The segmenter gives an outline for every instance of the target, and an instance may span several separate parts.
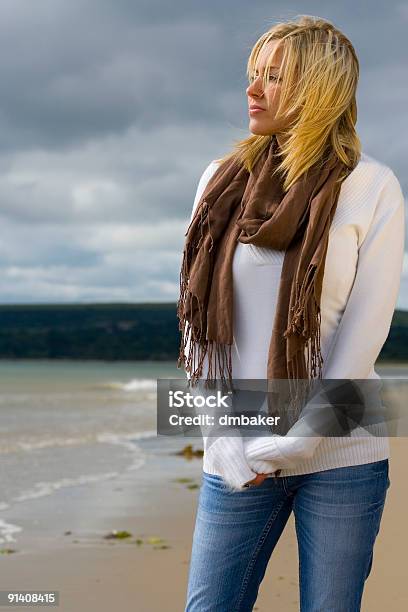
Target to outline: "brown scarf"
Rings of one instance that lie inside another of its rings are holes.
[[[234,156],[219,165],[206,186],[187,231],[180,276],[180,297],[176,309],[182,334],[177,368],[184,364],[185,370],[191,374],[190,383],[194,385],[201,377],[204,358],[208,351],[208,364],[207,383],[213,383],[219,376],[223,382],[227,371],[228,379],[232,384],[231,348],[233,341],[233,312],[232,261],[237,240],[243,243],[285,251],[277,304],[268,355],[267,379],[307,379],[320,378],[323,361],[320,350],[320,301],[330,225],[336,209],[341,182],[334,183],[345,165],[333,155],[324,165],[317,163],[305,173],[284,194],[282,177],[273,173],[281,159],[277,141],[275,135],[258,158],[252,171],[248,172]],[[189,327],[191,334],[188,357],[186,362],[185,352]],[[307,363],[304,355],[307,347]]]

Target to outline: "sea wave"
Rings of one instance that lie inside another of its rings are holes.
[[[27,440],[15,439],[5,439],[0,441],[0,454],[6,454],[14,452],[29,452],[49,448],[58,447],[81,446],[86,444],[103,443],[103,442],[114,443],[123,445],[125,440],[130,439],[135,440],[152,437],[157,435],[155,429],[128,433],[106,432],[92,433],[70,437],[49,437],[42,439]]]
[[[9,523],[2,519],[0,519],[0,543],[11,542],[15,542],[16,540],[14,534],[22,532],[22,527],[11,523]]]
[[[54,492],[62,488],[94,483],[114,478],[120,475],[120,473],[136,470],[141,468],[146,463],[146,456],[137,443],[137,440],[154,437],[158,434],[155,430],[146,430],[146,431],[123,434],[108,432],[101,433],[97,435],[97,442],[103,444],[111,444],[123,446],[130,451],[130,461],[125,470],[86,474],[82,474],[75,477],[64,477],[51,481],[44,481],[36,482],[13,497],[5,502],[0,501],[0,510],[4,510],[10,507],[13,503],[22,502],[50,495]],[[0,521],[0,539],[3,532]]]
[[[119,381],[110,381],[102,382],[94,386],[94,388],[101,388],[115,390],[120,390],[128,392],[145,392],[152,393],[152,399],[155,399],[156,395],[157,387],[157,379],[143,378],[133,379],[127,382]]]

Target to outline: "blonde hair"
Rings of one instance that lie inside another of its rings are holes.
[[[347,37],[328,21],[315,16],[301,15],[297,19],[277,23],[259,38],[252,49],[247,63],[247,75],[249,80],[257,68],[260,53],[269,42],[279,40],[283,46],[283,55],[278,77],[282,82],[281,93],[276,118],[289,117],[288,126],[283,130],[284,142],[280,148],[282,159],[277,171],[283,174],[285,191],[315,163],[323,165],[330,155],[336,155],[348,169],[338,177],[340,182],[357,163],[361,155],[361,143],[355,129],[357,117],[356,92],[359,74],[359,62],[353,46]],[[272,135],[252,135],[235,144],[232,152],[223,157],[221,162],[234,155],[250,172],[258,157],[271,141]],[[268,82],[272,52],[268,59],[263,76],[264,88]]]

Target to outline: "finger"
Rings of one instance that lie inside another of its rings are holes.
[[[256,486],[262,484],[262,483],[266,477],[266,475],[262,474],[257,474],[257,476],[252,480],[245,484],[247,485],[244,486]]]

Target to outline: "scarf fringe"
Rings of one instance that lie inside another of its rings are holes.
[[[300,342],[300,346],[288,363],[289,384],[291,399],[297,411],[306,399],[315,378],[322,378],[323,359],[321,352],[321,312],[320,307],[315,298],[313,278],[316,271],[316,265],[312,263],[309,265],[302,284],[296,283],[295,303],[290,309],[291,317],[287,328],[284,333],[287,343],[291,343],[291,337],[296,336]],[[307,380],[304,379],[302,369],[305,348],[306,346],[306,366]]]
[[[212,237],[211,231],[209,213],[209,204],[206,199],[201,203],[200,214],[200,237],[195,247],[197,251],[200,247],[204,239],[204,234],[203,230],[205,221],[207,222],[208,228],[208,235],[210,239],[210,246],[207,252],[211,252],[214,244],[213,235]],[[191,223],[194,221],[192,219]]]
[[[186,325],[184,329],[182,345],[177,364],[177,369],[183,365],[186,372],[190,374],[189,381],[190,386],[194,386],[198,383],[202,376],[204,360],[208,355],[208,363],[207,376],[205,380],[205,386],[212,388],[216,385],[216,381],[220,379],[224,387],[232,388],[232,345],[220,344],[214,341],[208,341],[202,342],[197,335],[198,328]],[[188,340],[188,336],[185,332],[187,328],[191,331],[187,357],[185,350]]]
[[[191,355],[191,350],[187,362],[185,356],[185,349],[187,344],[188,338],[187,332],[190,327],[186,317],[186,308],[189,307],[190,312],[194,313],[193,307],[195,298],[198,306],[200,323],[204,320],[202,319],[203,312],[202,305],[197,297],[190,292],[188,288],[189,277],[188,273],[190,269],[193,257],[194,251],[199,249],[204,236],[203,231],[203,223],[206,216],[208,217],[208,202],[204,199],[200,208],[200,227],[201,229],[199,241],[186,240],[186,246],[183,253],[181,268],[179,278],[179,299],[177,305],[177,315],[179,322],[179,330],[181,333],[181,340],[177,366],[178,370],[183,365],[190,367]],[[201,325],[198,327],[191,326],[195,342],[202,342],[202,335],[199,330],[204,326]],[[194,215],[184,235],[187,236],[194,222]],[[208,227],[210,230],[209,219],[208,221]]]
[[[220,344],[214,341],[209,341],[205,338],[203,320],[204,306],[196,296],[188,288],[188,275],[194,251],[199,249],[204,239],[203,226],[207,222],[210,241],[209,252],[213,249],[214,241],[211,232],[209,214],[209,203],[204,199],[200,208],[200,236],[198,241],[194,244],[188,241],[183,256],[179,280],[180,289],[177,307],[177,316],[179,320],[179,330],[181,334],[180,348],[177,363],[178,370],[183,366],[186,372],[190,374],[190,383],[193,387],[201,377],[205,357],[208,353],[208,369],[206,381],[208,386],[213,386],[217,379],[217,372],[224,385],[232,385],[232,345]],[[186,308],[189,307],[189,311],[194,314],[194,299],[196,302],[199,315],[199,326],[190,324],[186,316]],[[186,357],[186,346],[190,339],[188,355]],[[187,235],[193,222],[192,218],[185,235]]]

